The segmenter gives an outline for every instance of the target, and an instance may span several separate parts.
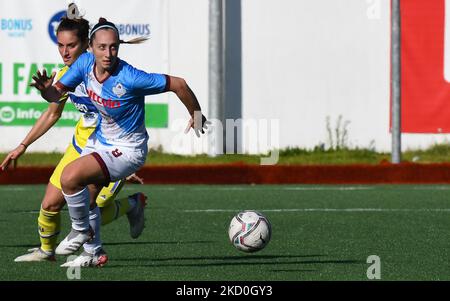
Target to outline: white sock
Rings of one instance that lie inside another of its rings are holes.
[[[68,210],[71,218],[72,224],[72,228],[78,231],[84,232],[89,230],[89,210],[90,196],[89,191],[86,186],[84,189],[72,195],[68,195],[63,192],[66,201],[68,206]]]
[[[84,250],[89,253],[94,254],[102,248],[102,244],[100,234],[101,218],[100,209],[97,205],[93,210],[89,211],[89,223],[91,227],[94,231],[94,236],[93,240],[89,243],[85,243],[84,246]]]

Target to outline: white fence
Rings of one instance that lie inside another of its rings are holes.
[[[282,148],[289,146],[309,148],[330,142],[327,127],[327,117],[330,130],[334,133],[341,119],[340,132],[346,131],[346,145],[353,147],[371,147],[381,151],[390,151],[391,141],[389,130],[390,80],[390,0],[241,0],[241,27],[242,95],[241,116],[246,127],[243,132],[243,151],[251,153],[265,152],[273,147]],[[86,17],[93,23],[102,15],[120,24],[149,24],[152,38],[149,43],[142,45],[123,45],[119,56],[143,70],[167,73],[185,78],[197,96],[205,112],[208,112],[208,0],[169,0],[91,1],[81,0],[75,2],[86,11]],[[0,51],[0,102],[44,102],[36,92],[25,93],[26,79],[18,83],[19,92],[14,94],[14,63],[22,62],[27,66],[17,72],[25,79],[34,61],[41,67],[46,62],[61,62],[56,47],[50,40],[47,29],[51,16],[65,8],[66,2],[54,0],[36,3],[32,0],[0,1],[0,18],[4,25],[0,31],[1,46]],[[147,99],[149,103],[155,102],[168,104],[168,128],[149,128],[151,147],[162,146],[165,151],[184,154],[205,152],[207,148],[207,136],[197,140],[193,134],[187,135],[181,134],[188,116],[183,105],[172,94]],[[72,127],[56,127],[30,147],[30,151],[63,151],[72,136]],[[29,126],[1,126],[0,151],[5,152],[19,144],[29,129]],[[446,141],[447,135],[404,134],[402,139],[403,149],[425,147],[436,142]],[[8,20],[31,20],[31,29],[24,28],[15,30],[8,28]],[[258,135],[263,136],[269,130],[269,139],[254,139]]]

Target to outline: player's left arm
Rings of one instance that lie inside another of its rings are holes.
[[[132,85],[136,94],[142,96],[162,93],[170,91],[175,93],[187,109],[191,117],[185,132],[187,132],[192,128],[194,129],[195,133],[198,137],[205,132],[209,123],[204,115],[202,114],[200,105],[195,95],[183,78],[163,74],[153,73],[147,73],[137,69],[128,65],[129,76],[127,78],[132,79]]]
[[[205,133],[204,129],[207,129],[207,126],[209,123],[204,115],[202,114],[200,105],[194,93],[183,78],[166,75],[167,83],[166,89],[169,91],[174,92],[184,105],[187,109],[191,117],[186,128],[186,132],[193,128],[197,136],[200,136],[199,132],[203,134]]]

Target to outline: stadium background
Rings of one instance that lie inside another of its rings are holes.
[[[390,99],[390,1],[384,0],[311,1],[229,0],[225,12],[225,41],[226,99],[225,118],[240,119],[257,126],[242,127],[242,152],[263,153],[273,148],[297,147],[312,148],[327,141],[326,121],[328,117],[333,127],[341,116],[343,122],[347,122],[349,145],[353,147],[369,147],[381,151],[389,151],[391,143],[389,127]],[[85,1],[78,2],[92,24],[102,15],[121,25],[124,39],[150,33],[151,40],[145,44],[121,47],[120,57],[145,70],[168,73],[186,78],[196,93],[205,112],[208,112],[208,0],[178,0]],[[3,45],[0,49],[0,152],[6,152],[16,146],[45,107],[45,103],[34,89],[27,87],[31,72],[38,68],[58,66],[60,59],[49,29],[55,15],[65,9],[68,1],[54,0],[37,2],[30,0],[6,1],[0,2],[0,37]],[[444,60],[442,55],[445,20],[444,0],[403,2],[403,13],[405,48],[403,77],[405,81],[403,123],[405,131],[402,138],[403,149],[428,147],[434,143],[448,140],[447,111],[446,99],[448,82],[443,78]],[[161,146],[167,152],[185,154],[205,152],[208,137],[197,140],[180,134],[186,118],[184,109],[173,94],[147,98],[147,123],[151,134],[150,147]],[[63,151],[71,135],[76,113],[70,104],[59,125],[30,147],[29,151]],[[274,142],[254,143],[255,132],[275,136]],[[278,121],[278,127],[272,127],[272,120]],[[433,58],[437,64],[426,64]],[[410,94],[407,86],[414,86]],[[418,100],[413,99],[412,95],[419,95]],[[409,57],[414,60],[407,66]],[[437,94],[436,104],[432,98]]]
[[[103,236],[112,261],[102,270],[82,270],[82,280],[367,280],[368,256],[379,255],[382,262],[381,280],[448,280],[448,237],[450,229],[447,185],[366,185],[370,183],[450,183],[449,164],[427,165],[414,164],[334,167],[309,166],[236,166],[197,166],[185,169],[174,167],[148,169],[144,177],[147,183],[272,183],[281,181],[284,185],[126,185],[123,195],[142,190],[151,196],[147,211],[147,229],[138,241],[129,240],[125,219],[105,228]],[[380,151],[390,151],[390,0],[281,0],[227,0],[227,54],[224,58],[228,74],[226,88],[227,117],[255,122],[277,120],[280,131],[274,131],[276,145],[252,143],[255,133],[243,131],[243,151],[262,154],[271,148],[293,146],[311,149],[327,140],[327,117],[333,125],[340,119],[348,125],[350,147],[370,147]],[[110,1],[75,1],[86,11],[86,17],[93,22],[101,15],[128,28],[150,32],[151,40],[142,46],[122,46],[120,56],[145,70],[168,73],[186,78],[196,93],[204,109],[208,111],[208,0]],[[403,123],[407,132],[403,134],[403,148],[423,148],[448,139],[446,36],[447,0],[411,0],[402,2],[403,46]],[[33,123],[29,116],[46,105],[35,91],[26,89],[30,72],[47,64],[58,64],[60,60],[48,29],[53,16],[66,8],[67,1],[0,0],[0,133],[0,152],[9,151],[17,145]],[[4,233],[1,245],[0,280],[67,280],[66,270],[49,265],[17,265],[11,260],[37,243],[35,219],[44,190],[44,185],[0,185],[0,224]],[[204,152],[209,135],[199,139],[179,134],[185,126],[186,114],[175,95],[147,98],[151,145],[172,153],[188,154]],[[225,234],[231,216],[243,209],[254,209],[265,213],[273,225],[274,236],[266,249],[254,255],[241,254],[231,247]],[[68,111],[65,121],[30,147],[29,151],[63,151],[71,136],[74,116]],[[47,181],[51,168],[30,170],[20,168],[0,176],[1,184]],[[67,212],[63,211],[63,229],[69,229]],[[19,225],[15,231],[4,231],[10,225]],[[323,183],[340,185],[297,185]],[[320,182],[314,176],[320,175],[326,181]]]

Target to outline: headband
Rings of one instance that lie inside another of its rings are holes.
[[[100,23],[99,23],[95,26],[94,27],[91,31],[89,35],[89,39],[92,39],[93,34],[100,29],[103,29],[108,28],[113,29],[116,33],[119,38],[119,34],[118,30],[114,24],[110,22],[105,22],[104,24]],[[100,24],[101,24],[103,25],[99,25]],[[98,24],[99,26],[97,27]]]

